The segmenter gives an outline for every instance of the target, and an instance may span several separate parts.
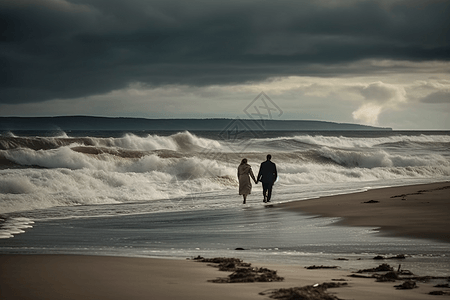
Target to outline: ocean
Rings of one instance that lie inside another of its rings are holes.
[[[226,132],[208,131],[203,131],[25,131],[3,132],[0,137],[0,253],[52,253],[184,258],[196,256],[232,256],[259,262],[294,264],[331,264],[352,269],[367,265],[375,255],[407,254],[409,259],[401,262],[404,267],[431,275],[448,275],[450,268],[450,248],[448,244],[429,240],[385,237],[379,234],[377,228],[336,226],[337,218],[317,218],[263,205],[261,184],[255,185],[244,206],[238,193],[237,168],[242,158],[247,158],[255,174],[269,152],[277,166],[279,175],[272,195],[274,204],[368,190],[375,188],[445,181],[450,180],[450,131],[325,131],[321,132],[303,131]]]

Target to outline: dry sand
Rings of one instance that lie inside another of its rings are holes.
[[[445,242],[450,242],[450,182],[376,189],[358,193],[326,197],[310,200],[292,202],[281,205],[282,207],[304,213],[329,217],[343,217],[341,224],[359,226],[379,227],[382,233],[393,236],[403,236],[432,239]],[[376,203],[363,203],[371,201],[379,201]]]
[[[32,300],[89,299],[101,300],[128,299],[138,300],[143,299],[193,299],[197,300],[208,299],[222,300],[229,299],[269,299],[267,295],[258,294],[271,289],[297,287],[344,278],[350,286],[327,290],[341,299],[363,299],[367,300],[390,299],[421,300],[434,299],[438,296],[428,295],[431,290],[443,290],[431,287],[436,283],[426,283],[418,282],[419,288],[408,290],[396,290],[393,286],[403,282],[377,282],[373,279],[357,278],[350,278],[348,271],[331,269],[321,270],[308,270],[301,266],[271,265],[255,265],[277,270],[279,275],[286,279],[281,282],[253,283],[213,283],[207,281],[219,277],[225,277],[229,274],[208,266],[204,263],[188,260],[62,255],[0,255],[0,300],[28,299]],[[344,222],[351,225],[380,227],[385,233],[430,238],[450,242],[449,204],[449,182],[426,185],[401,187],[373,190],[368,192],[283,204],[285,208],[318,215],[344,217]],[[363,203],[371,200],[379,203]]]

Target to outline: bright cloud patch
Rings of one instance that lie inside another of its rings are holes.
[[[378,125],[378,117],[384,110],[397,108],[398,104],[403,103],[407,101],[405,89],[401,86],[397,85],[388,84],[381,82],[375,82],[363,87],[360,91],[361,95],[363,96],[365,101],[357,110],[352,113],[353,118],[356,120],[367,124]]]

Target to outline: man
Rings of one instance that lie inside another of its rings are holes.
[[[275,163],[271,162],[271,155],[269,154],[267,155],[267,159],[265,162],[261,163],[259,171],[257,178],[257,182],[261,180],[263,187],[264,202],[270,202],[272,191],[272,189],[273,185],[277,178],[277,171]]]

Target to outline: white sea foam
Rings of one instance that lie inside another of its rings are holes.
[[[25,229],[28,229],[33,227],[34,221],[31,220],[27,218],[22,217],[18,217],[16,218],[12,218],[4,220],[0,225],[0,239],[9,238],[13,237],[15,235],[26,232],[25,231]]]
[[[145,137],[142,137],[129,133],[120,138],[89,138],[93,145],[98,146],[116,147],[125,149],[136,150],[161,150],[161,149],[177,151],[187,151],[198,150],[204,148],[221,148],[221,144],[217,141],[199,137],[187,131],[168,136],[149,135]]]
[[[63,151],[78,157],[68,164],[64,159],[56,160],[51,156],[45,160],[35,160],[33,164],[45,161],[58,167],[46,169],[17,169],[0,171],[0,212],[4,213],[18,211],[47,208],[57,206],[69,206],[122,203],[184,197],[189,194],[236,189],[235,166],[218,161],[196,157],[166,158],[150,155],[137,159],[118,159],[113,156],[106,155],[100,159],[79,153]],[[345,163],[333,164],[281,160],[277,161],[280,178],[277,185],[284,186],[323,184],[330,188],[337,184],[359,182],[401,180],[416,178],[445,179],[450,177],[450,166],[440,157],[435,155],[435,165],[423,158],[411,158],[406,164],[404,158],[394,166],[389,155],[376,158],[369,155],[358,157],[359,161],[357,167],[353,157]],[[76,168],[68,168],[76,163]],[[354,164],[349,168],[349,161]],[[259,170],[255,166],[254,173]]]
[[[0,180],[0,193],[3,194],[28,194],[33,192],[35,187],[34,186],[30,181],[29,178],[26,177],[22,175],[17,175],[15,176],[7,177],[3,178],[3,176]]]
[[[450,166],[428,166],[406,167],[394,167],[360,168],[347,168],[335,165],[320,165],[307,163],[300,165],[279,164],[278,166],[280,179],[279,184],[284,185],[307,184],[326,184],[330,187],[337,183],[347,183],[379,180],[380,181],[395,179],[399,180],[403,179],[405,180],[415,178],[428,178],[438,180],[447,180],[450,175]]]
[[[187,177],[201,177],[205,174],[207,176],[224,176],[234,174],[229,167],[223,165],[216,160],[193,156],[194,157],[168,158],[162,158],[155,154],[147,155],[140,158],[131,159],[127,159],[107,154],[102,154],[94,156],[81,153],[72,150],[70,146],[65,146],[56,149],[46,150],[18,149],[6,151],[0,151],[6,158],[20,165],[37,166],[48,168],[65,168],[74,170],[83,169],[100,170],[114,172],[136,172],[140,173],[152,171],[160,171],[168,173],[172,175],[181,175]]]
[[[38,149],[51,149],[70,145],[102,147],[142,151],[163,150],[168,150],[185,152],[194,151],[200,151],[204,149],[222,149],[222,144],[218,141],[206,138],[199,137],[191,133],[186,131],[167,136],[149,135],[142,137],[128,132],[121,137],[70,137],[64,132],[58,132],[58,136],[46,137],[19,137],[15,136],[11,133],[4,136],[14,138],[0,140],[0,148],[7,149],[25,148]]]
[[[383,150],[360,151],[337,150],[326,147],[324,147],[317,151],[323,156],[332,160],[341,165],[348,167],[361,167],[365,168],[386,167],[398,167],[421,166],[437,165],[450,166],[449,161],[439,154],[430,154],[426,156],[420,155],[406,155],[390,154]]]
[[[0,136],[11,137],[17,137],[15,134],[10,131],[0,134]]]
[[[336,148],[370,148],[379,145],[397,143],[403,143],[407,142],[412,143],[450,143],[450,136],[446,135],[426,135],[410,136],[402,135],[386,137],[363,137],[359,138],[338,136],[320,136],[322,135],[314,136],[307,135],[303,136],[297,136],[292,139],[307,144],[331,147]]]
[[[118,203],[182,197],[190,193],[225,189],[236,184],[234,169],[217,161],[195,157],[169,158],[164,159],[154,155],[145,156],[139,159],[124,159],[109,155],[103,155],[99,157],[86,155],[72,151],[67,146],[57,149],[44,151],[40,150],[21,149],[11,152],[10,159],[22,164],[38,165],[49,169],[24,169],[0,170],[0,213],[37,209],[43,209],[56,206],[67,206]],[[228,180],[219,179],[223,177]]]

